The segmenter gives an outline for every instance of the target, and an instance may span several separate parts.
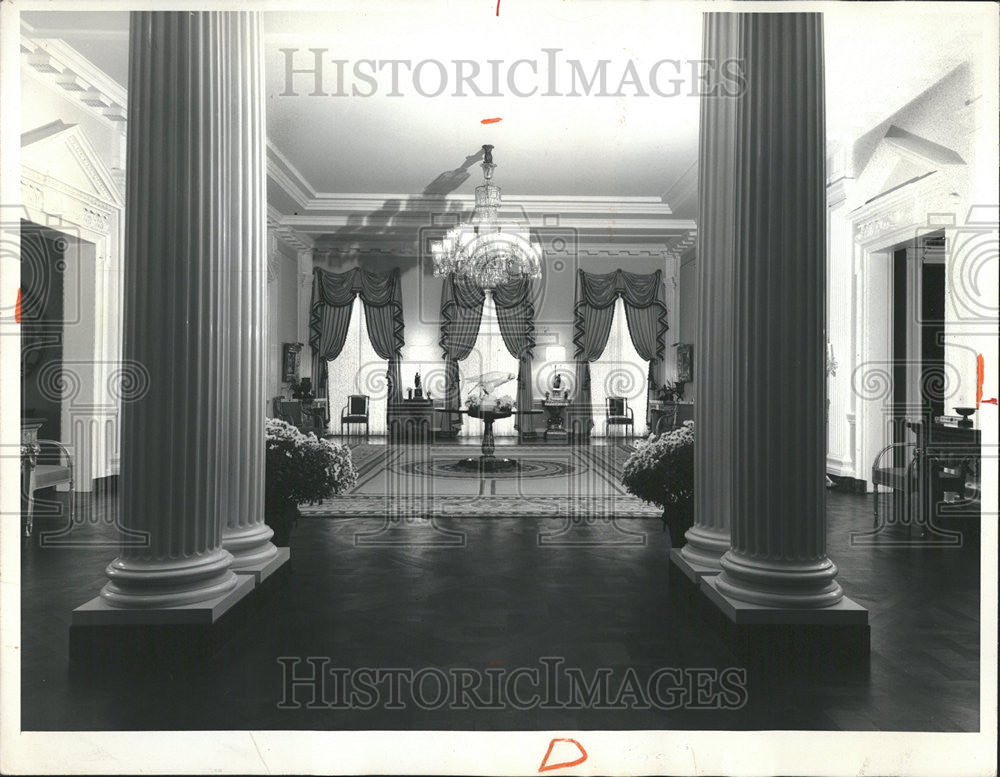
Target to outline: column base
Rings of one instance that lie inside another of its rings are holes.
[[[245,564],[233,570],[238,576],[252,576],[257,587],[275,572],[290,560],[290,549],[286,547],[275,547],[275,553],[265,560],[254,564]]]
[[[699,611],[704,621],[719,633],[723,642],[743,665],[773,673],[813,672],[855,676],[867,674],[870,664],[870,629],[867,609],[844,596],[837,604],[821,608],[775,608],[734,599],[718,590],[718,576],[705,576],[701,581],[702,596]]]
[[[123,608],[110,605],[99,595],[73,611],[69,634],[69,657],[71,666],[85,671],[82,676],[91,676],[94,670],[114,666],[116,671],[162,673],[164,667],[203,667],[208,660],[221,653],[225,646],[239,643],[238,637],[255,609],[248,595],[254,591],[255,585],[252,575],[237,575],[237,584],[230,592],[211,600],[192,604],[153,608]]]
[[[720,560],[722,571],[717,577],[716,588],[728,598],[776,609],[789,610],[813,608],[826,608],[839,602],[843,596],[843,590],[835,580],[838,567],[827,557],[815,561],[803,562],[753,558],[730,549]]]
[[[733,622],[739,624],[809,624],[832,625],[855,625],[868,623],[868,610],[844,596],[837,603],[824,607],[777,607],[749,602],[733,598],[720,590],[718,577],[711,576],[701,579],[701,589],[716,606]]]
[[[177,624],[212,624],[255,588],[252,577],[236,576],[236,583],[229,591],[213,598],[198,602],[171,606],[125,607],[109,604],[104,596],[97,596],[73,611],[71,625],[78,626]]]
[[[729,531],[721,532],[700,526],[696,524],[685,532],[686,542],[680,550],[683,559],[694,569],[699,570],[699,574],[716,574],[721,572],[721,558],[731,548],[731,540]]]
[[[162,560],[142,558],[118,557],[107,566],[105,571],[109,581],[99,594],[108,605],[125,609],[167,609],[210,602],[225,596],[237,586],[237,579],[231,570],[232,555],[220,547],[205,553],[186,558]]]
[[[233,555],[231,569],[235,572],[241,572],[266,565],[276,557],[277,547],[271,542],[274,532],[265,522],[251,527],[241,527],[234,530],[224,529],[222,537],[222,547]]]
[[[672,564],[683,573],[684,576],[697,586],[700,582],[701,578],[708,575],[715,575],[722,571],[720,567],[702,563],[697,560],[697,555],[692,559],[692,555],[684,552],[690,546],[686,544],[679,549],[673,549],[669,552]]]

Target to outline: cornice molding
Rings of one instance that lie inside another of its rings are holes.
[[[21,27],[21,53],[27,69],[52,88],[78,101],[86,110],[124,131],[127,115],[127,90],[92,63],[82,54],[62,40],[48,37],[35,37],[35,30],[23,21]]]
[[[287,159],[269,139],[266,142],[266,165],[268,177],[292,199],[303,210],[308,209],[311,202],[316,199],[316,193],[307,180],[298,170],[291,161]]]

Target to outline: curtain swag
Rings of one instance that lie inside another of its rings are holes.
[[[446,405],[457,409],[461,404],[458,362],[468,357],[477,342],[486,292],[473,284],[449,274],[445,279],[442,292],[440,343],[446,363]],[[523,277],[492,290],[501,336],[510,354],[519,360],[516,403],[519,409],[530,409],[532,405],[531,374],[533,350],[535,344],[533,290],[531,280]],[[530,415],[518,416],[516,428],[523,433],[533,429]],[[462,414],[453,414],[450,418],[451,428],[456,429],[462,425]]]
[[[310,344],[313,356],[313,373],[317,391],[326,387],[327,362],[337,357],[344,347],[354,299],[360,297],[364,305],[367,331],[373,347],[379,357],[388,360],[388,398],[390,402],[399,401],[402,395],[400,371],[401,353],[404,342],[404,325],[399,268],[383,272],[356,268],[339,274],[314,267],[312,301],[310,311]]]
[[[593,425],[593,412],[590,373],[590,363],[598,359],[605,349],[610,334],[616,299],[622,297],[630,338],[640,357],[649,362],[647,393],[652,392],[653,378],[664,359],[668,327],[665,291],[660,270],[647,274],[630,273],[619,269],[611,273],[601,274],[578,271],[574,317],[574,341],[576,362],[577,410],[576,423],[585,422],[587,432]]]

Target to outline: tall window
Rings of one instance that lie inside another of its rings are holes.
[[[461,402],[464,407],[467,397],[474,384],[466,381],[467,377],[480,375],[489,372],[509,373],[515,376],[514,380],[492,390],[491,393],[496,396],[507,395],[516,401],[517,387],[518,359],[511,355],[503,341],[491,292],[487,292],[485,300],[479,332],[476,344],[467,358],[459,362]],[[511,436],[516,434],[515,425],[515,416],[509,418],[497,420],[493,428],[495,436]],[[478,438],[482,432],[482,421],[465,418],[459,436]]]
[[[354,394],[369,395],[369,425],[371,434],[385,434],[385,425],[387,397],[387,360],[379,358],[371,344],[367,329],[363,301],[356,296],[353,304],[347,336],[343,349],[337,358],[328,362],[328,394],[332,430],[339,434],[341,409],[348,404],[348,396]],[[352,426],[352,434],[360,429]]]
[[[615,303],[612,325],[607,345],[600,357],[590,365],[592,402],[600,410],[595,410],[592,437],[605,437],[605,418],[606,396],[622,396],[626,398],[634,416],[634,431],[637,436],[643,436],[646,430],[648,361],[641,358],[635,349],[629,334],[623,299],[618,298]],[[622,436],[626,427],[610,426],[609,436]]]

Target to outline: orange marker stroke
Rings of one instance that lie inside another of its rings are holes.
[[[588,757],[587,752],[579,742],[571,738],[553,738],[550,742],[547,750],[538,771],[542,772],[562,768],[566,768],[574,766],[584,762]],[[569,742],[576,746],[581,755],[576,760],[556,762],[549,765],[548,760],[554,747],[557,742]]]

